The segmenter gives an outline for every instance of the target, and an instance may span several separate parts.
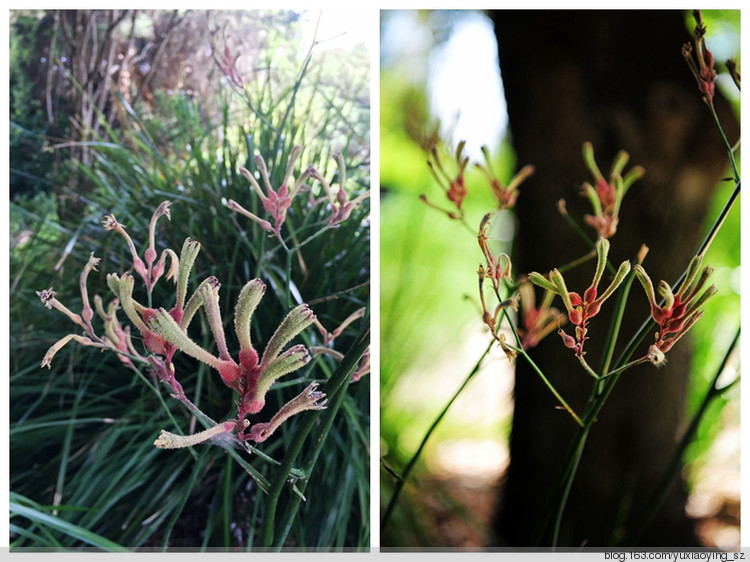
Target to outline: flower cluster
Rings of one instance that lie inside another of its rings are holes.
[[[615,157],[610,172],[609,181],[604,177],[595,161],[593,146],[589,141],[583,144],[583,158],[587,168],[594,177],[594,185],[584,181],[583,188],[583,193],[590,200],[594,213],[593,215],[585,215],[584,220],[595,229],[602,238],[611,238],[616,232],[619,219],[619,212],[623,198],[633,182],[642,177],[646,171],[640,166],[633,167],[623,178],[622,172],[629,159],[629,155],[624,151],[620,151]]]
[[[420,199],[430,206],[443,212],[450,218],[456,220],[463,220],[464,216],[462,205],[467,193],[465,182],[465,171],[470,159],[462,154],[467,142],[461,140],[456,149],[454,158],[458,167],[458,171],[454,177],[446,171],[440,158],[438,148],[434,145],[430,152],[430,157],[427,161],[430,170],[440,186],[445,190],[446,196],[456,209],[456,211],[445,210],[438,206],[428,200],[425,194],[420,195]]]
[[[267,287],[258,279],[253,279],[244,286],[239,295],[235,311],[234,328],[240,347],[237,361],[229,354],[219,308],[218,282],[203,283],[196,292],[208,318],[209,324],[219,355],[215,356],[189,338],[186,321],[177,322],[171,313],[161,308],[150,319],[148,325],[159,337],[184,353],[207,364],[217,371],[225,385],[239,393],[237,423],[238,437],[241,441],[259,435],[251,430],[250,437],[244,436],[246,415],[258,413],[264,407],[266,394],[272,384],[281,377],[300,368],[309,362],[310,356],[306,348],[300,344],[293,346],[282,353],[284,346],[313,322],[314,315],[307,305],[300,305],[289,312],[268,342],[261,358],[251,342],[250,331],[251,318]],[[305,402],[305,409],[319,409],[325,404],[298,399],[294,404]],[[264,439],[271,433],[266,431]]]
[[[94,257],[92,253],[80,276],[80,282],[82,302],[81,314],[76,313],[57,300],[55,291],[51,288],[35,292],[46,308],[59,310],[83,330],[86,335],[69,334],[53,344],[46,353],[40,366],[50,368],[52,359],[61,348],[71,341],[76,341],[82,345],[104,348],[108,346],[125,350],[132,345],[128,332],[124,331],[116,321],[117,302],[111,303],[109,319],[105,318],[105,336],[101,339],[95,332],[91,323],[94,311],[91,306],[86,286],[89,273],[96,268],[100,260]],[[100,305],[96,308],[102,316],[107,316]],[[124,354],[124,360],[130,362],[129,358]]]
[[[107,230],[115,230],[125,239],[132,256],[134,270],[144,281],[147,290],[150,295],[153,287],[164,273],[167,256],[171,257],[171,266],[167,274],[167,280],[175,276],[177,265],[177,257],[173,250],[169,249],[163,250],[158,262],[154,263],[157,256],[155,245],[155,230],[158,219],[163,216],[171,220],[170,209],[171,202],[166,201],[161,203],[153,214],[149,226],[149,244],[144,254],[144,259],[140,258],[133,242],[123,225],[118,222],[113,215],[106,215],[102,225]]]
[[[338,165],[338,188],[335,190],[322,174],[315,168],[311,166],[308,168],[309,176],[320,182],[325,192],[325,200],[329,205],[331,212],[328,221],[329,226],[335,227],[347,219],[348,219],[354,209],[362,203],[370,194],[369,190],[362,193],[353,199],[350,200],[345,187],[346,179],[346,167],[342,153],[337,153],[332,156],[336,161]]]
[[[247,416],[261,411],[265,404],[265,396],[272,384],[281,377],[298,369],[310,361],[308,349],[299,344],[283,350],[289,342],[315,321],[315,316],[306,304],[300,305],[291,310],[279,325],[260,356],[251,339],[251,318],[265,292],[266,286],[259,278],[248,281],[240,292],[235,310],[234,327],[240,347],[237,361],[229,353],[219,307],[219,280],[212,276],[204,280],[188,298],[187,292],[189,276],[200,249],[199,243],[186,238],[179,257],[170,250],[165,250],[157,263],[154,245],[154,228],[158,218],[165,215],[169,218],[169,202],[164,202],[158,207],[151,220],[148,248],[141,261],[130,237],[111,214],[104,219],[104,228],[118,231],[125,239],[133,256],[133,269],[144,281],[150,300],[154,284],[164,274],[165,256],[171,256],[171,266],[166,277],[174,280],[176,288],[175,303],[169,310],[142,304],[134,296],[135,278],[129,273],[107,275],[107,283],[115,297],[106,308],[98,295],[94,297],[95,307],[91,307],[86,283],[88,275],[100,261],[92,255],[79,278],[83,305],[81,314],[74,313],[57,300],[53,288],[37,293],[46,307],[60,310],[84,331],[85,335],[69,334],[53,345],[43,359],[42,366],[50,366],[52,358],[69,341],[116,351],[123,362],[132,367],[135,360],[147,364],[156,378],[169,385],[173,397],[184,403],[190,411],[213,427],[182,442],[166,431],[156,440],[155,445],[164,448],[186,446],[209,439],[216,443],[227,445],[233,441],[229,434],[236,429],[237,441],[265,441],[288,417],[305,410],[317,410],[325,407],[325,395],[316,390],[315,382],[280,409],[269,422],[250,426]],[[237,419],[217,424],[202,412],[188,399],[176,377],[172,359],[178,350],[207,364],[216,370],[225,384],[239,394]],[[192,320],[203,307],[219,356],[215,356],[192,340],[187,333]],[[145,353],[139,352],[133,344],[129,327],[123,328],[116,316],[120,307],[140,334],[145,347]],[[91,322],[95,309],[104,324],[104,336],[96,335]]]
[[[217,45],[213,45],[212,50],[215,62],[224,76],[235,86],[241,88],[245,85],[242,77],[237,70],[237,61],[240,55],[233,56],[228,45],[225,45],[220,55]]]
[[[457,211],[445,210],[429,201],[425,195],[420,195],[420,199],[430,206],[443,212],[450,218],[456,220],[464,220],[464,213],[462,205],[468,193],[466,188],[465,173],[470,159],[462,154],[467,141],[461,141],[457,147],[454,157],[458,170],[454,177],[446,171],[440,159],[437,147],[432,148],[427,163],[434,177],[444,190],[447,197],[455,207]],[[513,209],[518,197],[520,184],[534,173],[534,167],[530,165],[524,167],[516,173],[505,186],[492,170],[490,154],[487,146],[481,148],[486,164],[475,164],[476,167],[484,173],[492,193],[498,204],[497,210]]]
[[[699,10],[694,10],[693,15],[696,21],[696,25],[694,29],[694,46],[689,43],[685,43],[682,49],[682,53],[691,71],[696,79],[699,91],[703,94],[705,102],[709,105],[713,105],[713,99],[715,91],[715,83],[717,78],[717,74],[714,68],[714,58],[712,54],[706,46],[705,39],[706,29]]]
[[[264,209],[273,218],[273,223],[261,218],[247,210],[235,201],[230,199],[227,203],[227,207],[242,214],[259,223],[264,230],[272,232],[281,240],[280,230],[286,218],[287,211],[291,205],[293,199],[303,186],[306,178],[310,174],[306,169],[296,181],[292,175],[293,169],[303,150],[301,146],[295,146],[289,157],[285,174],[280,187],[276,191],[272,186],[265,161],[261,155],[255,155],[255,162],[266,189],[265,193],[252,173],[244,167],[240,167],[240,172],[250,183],[253,189],[260,198]]]
[[[370,196],[369,189],[351,200],[345,188],[346,176],[346,165],[340,152],[333,155],[338,165],[338,188],[334,189],[331,184],[314,166],[310,165],[295,180],[293,170],[303,151],[302,147],[296,146],[291,150],[282,184],[278,189],[273,189],[265,161],[261,155],[255,155],[255,162],[259,173],[265,187],[265,193],[252,173],[244,167],[240,167],[240,172],[250,183],[253,189],[260,198],[264,210],[271,218],[272,222],[257,216],[232,199],[226,201],[226,206],[258,223],[263,229],[274,234],[283,244],[281,229],[286,220],[288,210],[295,196],[305,190],[309,190],[309,186],[305,183],[309,177],[321,183],[326,195],[320,200],[327,202],[330,208],[328,226],[334,227],[348,219],[354,209]],[[320,201],[313,201],[313,206]]]
[[[489,150],[484,145],[481,149],[485,159],[485,164],[475,164],[485,175],[491,190],[498,203],[498,210],[511,209],[514,207],[519,194],[518,186],[535,172],[534,166],[527,165],[517,172],[506,186],[499,180],[492,170],[491,166]]]
[[[588,323],[591,318],[598,314],[604,301],[612,295],[622,282],[630,270],[630,262],[626,260],[621,263],[614,278],[602,293],[598,294],[598,287],[606,267],[609,250],[609,241],[603,237],[596,242],[597,262],[596,270],[591,284],[582,294],[568,290],[563,276],[558,269],[553,269],[549,274],[548,278],[536,272],[529,273],[529,279],[532,283],[561,296],[566,308],[569,321],[575,326],[575,336],[569,335],[560,328],[559,332],[566,346],[574,350],[576,355],[581,359],[584,354],[584,344],[587,338]]]
[[[703,313],[700,309],[707,300],[718,292],[713,284],[701,293],[713,270],[709,265],[702,268],[702,256],[698,255],[692,259],[685,277],[675,292],[665,280],[660,281],[657,290],[663,300],[663,304],[658,303],[653,284],[645,270],[639,265],[634,266],[634,273],[642,285],[649,300],[651,317],[657,324],[659,328],[655,335],[655,343],[649,347],[648,359],[657,366],[663,364],[665,360],[664,354],[669,351],[680,338],[702,317]]]
[[[512,266],[509,256],[503,252],[495,253],[490,249],[487,231],[491,220],[496,213],[487,213],[481,221],[478,233],[478,243],[485,258],[485,266],[480,265],[480,277],[490,279],[495,291],[499,291],[501,282],[505,278],[510,279]]]

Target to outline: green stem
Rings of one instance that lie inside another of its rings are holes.
[[[648,356],[644,356],[628,363],[600,377],[600,381],[608,378],[614,376],[618,375],[628,369],[638,365],[649,361]]]
[[[581,239],[589,246],[594,249],[595,243],[581,227],[566,210],[560,213],[568,224]]]
[[[327,233],[331,228],[328,224],[323,224],[318,227],[315,232],[306,238],[301,242],[295,244],[295,248],[299,249],[309,243],[323,234]]]
[[[302,473],[305,477],[297,482],[298,494],[292,495],[278,526],[279,531],[274,546],[280,548],[284,543],[290,531],[306,489],[311,474],[319,456],[323,449],[322,445],[332,426],[337,411],[346,404],[344,400],[350,377],[369,343],[369,338],[365,338],[359,345],[354,348],[346,366],[342,361],[344,377],[335,394],[324,413],[322,423],[317,426],[311,437],[310,442],[316,444],[308,452],[302,466]]]
[[[588,408],[581,428],[577,431],[570,449],[563,469],[551,497],[553,499],[559,496],[560,500],[555,511],[555,518],[552,533],[551,547],[556,549],[563,516],[569,495],[576,474],[589,432],[598,415],[622,372],[614,374],[614,378],[605,382],[604,392],[599,395],[598,399],[589,402]],[[537,535],[537,540],[540,540],[550,514],[546,514]]]
[[[592,250],[582,256],[571,261],[557,268],[560,273],[564,273],[597,257],[596,249],[592,249]],[[611,270],[614,275],[614,268],[610,265]]]
[[[630,272],[623,284],[622,289],[619,293],[611,323],[605,341],[605,347],[599,372],[609,375],[608,371],[612,361],[615,346],[623,320],[628,296],[635,276],[632,267]],[[636,259],[636,263],[640,263],[640,260]]]
[[[582,366],[588,375],[590,375],[593,379],[597,381],[601,378],[588,364],[583,355],[577,355],[577,357]]]
[[[160,403],[165,414],[169,418],[178,434],[185,435],[168,406],[158,388],[153,386],[146,376],[143,375],[138,369],[134,369],[135,372],[141,380],[156,396]],[[194,459],[198,458],[197,453],[190,447],[190,453]]]
[[[705,255],[705,254],[718,233],[733,205],[741,190],[741,182],[738,180],[734,189],[728,200],[714,224],[711,230],[704,240],[697,254],[698,255]]]
[[[584,422],[575,435],[573,443],[566,457],[566,461],[551,498],[560,497],[555,513],[555,517],[553,529],[551,547],[556,548],[563,515],[565,510],[570,491],[572,487],[588,435],[592,426],[613,388],[621,372],[613,375],[615,377],[604,382],[604,391],[598,394],[594,399],[589,401],[587,411],[584,415]],[[545,521],[549,519],[547,514],[536,537],[540,539],[546,525]]]
[[[286,308],[292,308],[290,292],[290,287],[292,282],[291,277],[291,272],[292,250],[286,248],[285,271],[286,276],[285,283],[285,296]]]
[[[306,412],[292,439],[282,463],[275,473],[269,489],[260,537],[261,546],[269,549],[273,545],[275,550],[280,550],[293,520],[297,513],[299,504],[294,498],[290,500],[292,507],[288,508],[278,526],[279,532],[278,537],[274,537],[276,513],[280,496],[305,441],[322,412],[325,412],[326,420],[312,445],[315,459],[323,446],[331,423],[339,408],[347,387],[347,383],[369,343],[369,315],[362,320],[363,329],[358,337],[326,384],[325,391],[330,403],[326,410]],[[311,470],[314,460],[309,468]]]
[[[739,182],[740,178],[737,168],[732,147],[728,140],[720,123],[719,119],[712,102],[708,104],[713,118],[719,133],[727,150],[728,155],[734,178],[736,182]]]
[[[581,419],[562,397],[556,389],[536,364],[521,346],[520,338],[509,314],[507,308],[502,311],[511,328],[518,346],[514,350],[522,356],[539,376],[545,385],[568,413],[572,416],[574,420],[579,426],[583,427],[583,423]]]
[[[415,453],[414,453],[404,469],[401,475],[397,480],[395,489],[383,513],[381,520],[381,532],[386,527],[405,484],[410,474],[430,437],[442,420],[453,403],[458,397],[471,379],[477,374],[483,361],[488,354],[495,342],[492,339],[489,344],[463,382],[428,429]]]
[[[591,425],[590,423],[579,430],[571,459],[572,462],[567,471],[569,475],[566,479],[558,509],[556,513],[551,542],[553,550],[556,548],[559,538],[559,534],[562,522],[562,518],[572,485],[580,462]]]
[[[519,353],[529,364],[532,368],[539,376],[543,382],[565,410],[569,413],[576,423],[578,425],[582,428],[584,427],[584,423],[572,408],[567,403],[537,365],[533,361],[527,353],[521,347],[516,349]],[[594,376],[598,378],[595,373]]]
[[[635,361],[608,373],[606,371],[610,363],[615,341],[622,321],[624,308],[635,276],[632,268],[623,284],[618,300],[614,316],[609,332],[602,363],[603,367],[602,374],[598,379],[588,403],[582,426],[577,433],[567,456],[564,467],[554,491],[552,499],[560,495],[560,499],[557,506],[552,534],[552,547],[556,547],[559,536],[563,515],[589,432],[598,415],[612,391],[620,375],[626,369],[636,364],[642,360]],[[545,521],[542,525],[540,533],[544,531]],[[585,368],[586,363],[582,360]]]
[[[682,458],[685,451],[694,438],[703,417],[711,402],[722,393],[739,381],[739,377],[726,386],[719,388],[717,383],[728,362],[732,352],[739,341],[740,329],[738,328],[734,338],[727,351],[699,407],[679,442],[665,471],[654,491],[650,496],[651,500],[642,511],[642,515],[634,520],[639,522],[635,530],[623,544],[637,544],[656,515],[680,474],[682,466]]]
[[[222,515],[223,524],[222,527],[222,537],[225,548],[231,548],[231,542],[232,496],[232,469],[233,465],[228,454],[225,459],[223,490]]]
[[[563,217],[569,225],[589,247],[594,248],[596,247],[596,243],[590,238],[576,221],[566,211],[561,213]],[[578,262],[583,263],[592,257],[596,257],[596,251],[594,250],[593,254],[587,254],[581,258],[561,267],[556,268],[561,272],[564,272],[568,269],[578,264]],[[614,276],[616,272],[616,269],[612,263],[607,259],[606,266],[608,271]]]

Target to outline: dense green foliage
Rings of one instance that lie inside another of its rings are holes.
[[[237,349],[231,326],[238,290],[250,279],[260,277],[269,287],[253,320],[253,338],[263,346],[286,313],[299,302],[307,302],[329,332],[356,310],[369,305],[369,200],[362,201],[338,227],[327,227],[330,210],[326,204],[310,205],[308,197],[322,198],[319,183],[294,199],[281,232],[285,246],[250,220],[228,209],[223,202],[232,198],[263,216],[259,200],[238,168],[254,169],[253,156],[262,154],[277,188],[293,145],[305,147],[294,177],[312,163],[330,182],[336,168],[331,153],[343,152],[347,170],[346,187],[350,200],[369,189],[369,121],[367,55],[364,50],[310,52],[304,60],[309,45],[300,45],[294,18],[264,47],[270,70],[248,78],[246,88],[221,88],[214,99],[196,99],[184,92],[156,92],[153,103],[129,104],[121,94],[111,102],[121,108],[118,127],[100,121],[88,144],[93,159],[76,170],[94,186],[77,221],[60,222],[56,198],[47,193],[11,202],[11,548],[123,548],[362,548],[369,545],[369,377],[347,384],[369,340],[369,315],[349,326],[333,343],[344,356],[341,369],[333,358],[322,355],[272,388],[258,421],[264,421],[313,379],[328,391],[329,409],[294,416],[252,455],[208,445],[161,451],[152,444],[161,429],[187,434],[204,428],[143,369],[135,371],[122,365],[115,354],[70,343],[55,356],[50,371],[39,366],[50,344],[77,329],[62,313],[45,309],[35,293],[53,286],[58,300],[74,311],[82,309],[77,279],[91,252],[102,260],[88,280],[88,293],[111,300],[105,274],[127,272],[132,260],[124,240],[100,224],[105,214],[115,214],[141,251],[146,247],[150,215],[163,200],[172,201],[171,219],[158,222],[156,248],[178,252],[187,236],[202,243],[189,291],[210,274],[221,281],[220,304],[231,352]],[[176,376],[192,401],[215,420],[232,419],[236,397],[207,366],[179,353],[175,357]],[[154,291],[153,302],[169,308],[175,295],[171,281],[160,280]],[[322,335],[312,326],[301,335],[306,346],[322,345]],[[207,347],[212,341],[203,319],[191,337]],[[342,96],[329,92],[339,84]],[[346,70],[357,63],[358,73]]]

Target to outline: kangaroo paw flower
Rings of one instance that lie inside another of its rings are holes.
[[[584,291],[583,295],[568,290],[563,275],[556,269],[552,270],[547,278],[536,272],[530,273],[528,277],[531,282],[543,288],[561,296],[566,308],[569,321],[575,326],[575,337],[570,336],[560,329],[559,331],[566,346],[575,350],[577,356],[582,357],[585,353],[583,349],[587,334],[588,323],[600,310],[603,302],[613,294],[623,281],[630,270],[630,262],[626,260],[621,263],[614,278],[602,294],[598,296],[598,286],[603,276],[610,246],[609,241],[605,238],[601,238],[596,242],[597,258],[597,265],[591,285]]]
[[[172,433],[162,429],[154,444],[157,448],[164,449],[175,449],[193,446],[210,440],[215,441],[220,441],[219,437],[227,436],[234,430],[237,425],[237,421],[231,420],[220,423],[213,427],[191,435],[185,436]]]
[[[625,151],[621,151],[616,155],[611,168],[609,179],[605,179],[598,166],[595,159],[593,146],[589,141],[583,144],[583,158],[586,166],[594,178],[594,184],[583,182],[583,193],[591,202],[594,214],[585,216],[585,221],[596,230],[602,238],[611,238],[616,232],[619,221],[619,213],[623,198],[631,185],[645,173],[644,169],[639,166],[634,167],[623,177],[622,172],[629,159],[629,155]]]
[[[261,423],[253,425],[250,429],[248,439],[259,443],[265,441],[285,421],[292,416],[306,410],[318,410],[325,409],[327,401],[324,393],[316,390],[318,383],[314,382],[304,389],[299,395],[288,402],[278,411],[268,423]]]
[[[674,293],[666,281],[661,281],[658,286],[659,293],[664,299],[663,305],[657,302],[656,293],[651,279],[642,266],[636,265],[633,271],[643,287],[650,304],[652,318],[660,328],[655,335],[655,342],[649,350],[649,360],[656,365],[663,363],[663,354],[669,351],[680,338],[702,317],[703,313],[700,309],[706,301],[718,292],[714,284],[702,290],[714,270],[709,266],[702,267],[702,256],[695,256],[691,261],[686,276]],[[661,360],[655,360],[651,357],[659,359],[658,350],[662,355]]]

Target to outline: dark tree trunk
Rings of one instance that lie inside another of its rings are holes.
[[[713,187],[725,171],[728,160],[714,125],[680,50],[691,39],[684,12],[546,11],[491,13],[495,24],[512,138],[519,165],[534,164],[537,173],[522,185],[517,210],[520,225],[514,256],[514,272],[546,271],[583,255],[588,249],[559,216],[556,202],[564,197],[571,215],[579,219],[591,209],[579,194],[582,181],[592,181],[580,157],[583,141],[592,141],[598,164],[606,176],[615,153],[623,148],[632,156],[629,165],[644,165],[647,175],[633,185],[622,205],[619,230],[611,240],[610,260],[616,265],[635,256],[642,243],[651,249],[643,265],[654,280],[676,281],[695,252],[702,236],[701,226]],[[623,375],[591,432],[565,513],[560,542],[572,546],[602,546],[628,539],[623,530],[632,525],[670,458],[680,432],[689,365],[689,342],[683,338],[668,355],[668,365],[659,370],[648,364]],[[575,425],[529,368],[519,360],[516,381],[510,470],[502,491],[495,528],[499,544],[530,545],[542,509],[573,436]],[[533,357],[575,409],[581,411],[592,386],[573,355],[554,333],[533,350]],[[696,544],[691,523],[684,514],[685,490],[678,483],[638,545],[645,546],[688,546]],[[633,287],[617,353],[648,315],[645,296],[637,281]],[[611,306],[605,307],[590,325],[587,360],[594,366],[600,359],[597,342],[604,338]],[[594,264],[590,263],[565,276],[570,290],[584,290],[591,280]],[[737,139],[737,125],[724,103],[718,105],[731,142]],[[644,355],[649,342],[643,342],[638,355]]]

